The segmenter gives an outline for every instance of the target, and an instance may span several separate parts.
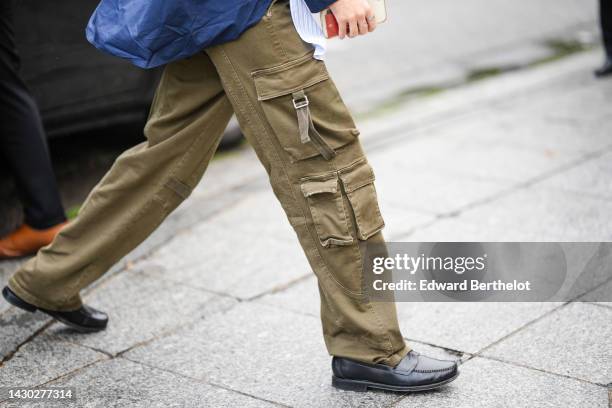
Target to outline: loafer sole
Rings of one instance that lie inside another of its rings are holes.
[[[447,384],[455,380],[460,375],[458,370],[455,375],[452,377],[436,383],[413,386],[396,386],[368,381],[344,379],[332,376],[332,385],[337,388],[343,390],[361,392],[366,392],[369,388],[389,391],[402,392],[416,392],[432,390]]]
[[[25,311],[33,313],[38,310],[47,315],[57,320],[73,329],[82,333],[90,333],[100,331],[106,329],[106,324],[102,327],[94,327],[82,326],[69,321],[65,319],[60,316],[55,315],[54,311],[50,311],[38,307],[24,301],[20,298],[15,295],[9,290],[3,290],[2,292],[3,296],[8,303]]]

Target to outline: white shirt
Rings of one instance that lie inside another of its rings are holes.
[[[327,40],[319,23],[308,7],[304,0],[290,0],[290,9],[295,27],[302,40],[313,45],[315,49],[313,57],[319,60],[324,60],[324,56],[327,48]]]

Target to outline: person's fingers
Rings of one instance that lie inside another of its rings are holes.
[[[352,38],[358,35],[359,34],[359,30],[357,22],[357,19],[353,18],[354,19],[349,20],[349,37]]]
[[[347,33],[347,21],[343,19],[338,19],[339,34],[339,38],[342,39],[344,39]]]
[[[365,15],[363,17],[359,18],[358,23],[358,27],[359,35],[364,35],[368,33],[369,31],[369,26],[366,18]]]
[[[376,16],[372,13],[367,17],[367,19],[369,32],[371,32],[375,30],[377,26]]]

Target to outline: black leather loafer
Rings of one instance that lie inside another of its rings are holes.
[[[80,332],[94,332],[104,330],[108,322],[108,316],[104,313],[86,305],[81,306],[79,309],[72,311],[53,311],[44,309],[33,305],[21,299],[6,285],[2,292],[4,298],[12,305],[29,312],[34,312],[38,310],[52,317],[70,327]]]
[[[332,385],[339,389],[355,391],[365,391],[369,388],[403,392],[411,392],[431,390],[451,382],[457,378],[459,374],[456,362],[435,359],[422,355],[411,350],[400,362],[396,367],[392,367],[380,364],[371,364],[359,362],[350,359],[334,357],[332,361]]]

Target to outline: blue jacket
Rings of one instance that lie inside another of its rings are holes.
[[[143,68],[151,68],[191,56],[207,47],[237,39],[246,29],[259,22],[273,0],[101,0],[89,21],[86,31],[87,40],[102,51],[129,60],[134,64]],[[336,0],[305,0],[312,12],[317,13],[331,4]]]

